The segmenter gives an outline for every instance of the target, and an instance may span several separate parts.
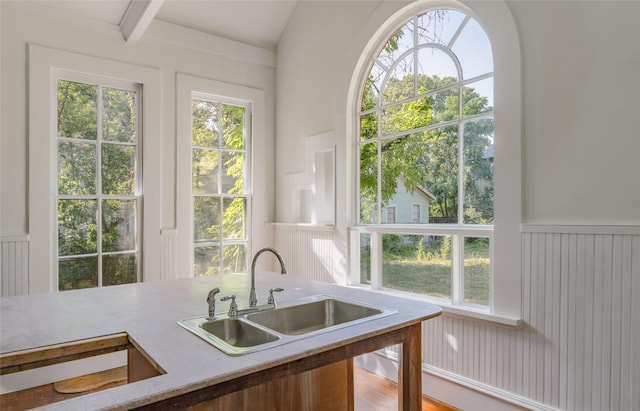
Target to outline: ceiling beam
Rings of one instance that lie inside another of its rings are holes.
[[[120,29],[126,42],[131,43],[135,43],[140,39],[151,22],[161,7],[165,0],[131,0],[124,14],[120,23]]]

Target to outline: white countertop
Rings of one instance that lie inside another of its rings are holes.
[[[257,304],[265,304],[269,288],[282,287],[286,290],[276,294],[276,301],[281,302],[319,294],[326,294],[381,306],[398,311],[396,314],[365,322],[242,356],[230,357],[177,324],[179,320],[207,314],[207,294],[214,287],[220,287],[216,309],[218,313],[225,313],[229,302],[219,302],[220,297],[235,294],[240,308],[248,306],[249,283],[248,276],[229,275],[144,283],[5,298],[1,298],[0,352],[5,353],[125,332],[167,373],[159,376],[52,404],[42,408],[47,410],[92,409],[126,409],[144,405],[302,358],[375,335],[403,327],[439,315],[441,308],[431,304],[379,294],[360,289],[298,279],[290,275],[260,272],[256,276]]]

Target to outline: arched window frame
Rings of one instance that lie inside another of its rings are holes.
[[[350,137],[347,147],[347,153],[349,178],[346,185],[349,214],[347,222],[350,230],[350,282],[357,285],[360,280],[359,263],[360,232],[371,230],[358,225],[358,151],[357,116],[359,97],[370,66],[371,59],[398,28],[414,15],[441,8],[456,9],[470,15],[482,25],[492,44],[494,63],[494,134],[496,138],[495,154],[496,158],[494,181],[495,186],[492,269],[490,306],[488,310],[478,310],[467,307],[443,304],[445,311],[516,325],[521,315],[522,298],[521,287],[521,252],[520,239],[521,207],[521,63],[519,39],[511,13],[503,1],[475,3],[471,1],[425,0],[413,3],[393,13],[390,3],[383,5],[371,19],[371,33],[353,73],[348,94],[346,135]],[[372,248],[376,245],[372,237]]]

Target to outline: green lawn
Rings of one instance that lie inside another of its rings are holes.
[[[419,246],[419,240],[409,236],[405,239],[395,236],[389,238],[385,244],[385,250],[383,262],[383,287],[404,291],[444,298],[451,299],[451,254],[450,245],[444,237],[437,238],[429,247]],[[488,239],[467,239],[465,246],[464,273],[464,302],[485,305],[489,305],[489,272],[490,265]]]

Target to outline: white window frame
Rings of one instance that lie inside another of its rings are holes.
[[[250,101],[242,100],[230,97],[210,94],[197,91],[192,91],[192,101],[195,99],[218,102],[223,104],[243,107],[245,109],[244,124],[245,140],[244,179],[244,193],[231,195],[223,193],[207,194],[204,196],[217,198],[222,202],[223,198],[245,198],[247,210],[245,225],[246,233],[246,240],[225,240],[222,236],[219,242],[221,253],[224,245],[231,245],[238,244],[245,245],[245,269],[248,269],[250,252],[249,245],[249,240],[251,236],[251,212],[252,206],[251,157],[252,123],[251,125],[252,109],[252,105]],[[192,247],[191,258],[191,263],[192,271],[195,260],[194,255],[195,244],[193,238],[193,198],[198,196],[192,192],[190,194],[192,202],[190,206],[191,227],[191,243]],[[223,260],[221,257],[218,273],[223,273]],[[190,148],[193,149],[191,137]]]
[[[251,138],[247,138],[247,175],[248,186],[246,191],[248,199],[247,224],[247,257],[251,256],[256,244],[261,244],[264,233],[264,224],[267,220],[265,204],[254,210],[253,205],[260,199],[266,198],[266,176],[263,172],[265,159],[253,157],[252,152],[264,152],[266,142],[264,141],[265,107],[263,90],[179,73],[176,81],[177,105],[177,169],[176,173],[178,245],[178,276],[183,277],[193,277],[194,258],[193,253],[193,219],[191,165],[192,120],[192,97],[197,96],[217,96],[225,101],[243,105],[247,104],[251,105],[251,117],[248,126],[251,131]]]
[[[503,1],[481,2],[446,0],[419,0],[397,11],[389,18],[383,14],[379,16],[374,35],[367,34],[366,45],[355,67],[348,92],[346,111],[347,115],[346,135],[351,136],[346,148],[349,164],[347,168],[349,175],[346,183],[349,231],[351,284],[360,284],[359,256],[360,232],[371,230],[357,224],[359,214],[356,179],[359,174],[357,154],[358,139],[357,106],[371,58],[396,30],[413,15],[433,9],[446,8],[457,9],[475,18],[484,28],[492,44],[494,64],[494,126],[496,163],[494,178],[494,223],[491,241],[493,252],[491,256],[493,269],[491,280],[490,306],[488,310],[478,310],[471,307],[452,305],[440,302],[444,309],[456,313],[516,325],[521,317],[522,295],[520,229],[522,209],[521,194],[522,190],[521,153],[521,58],[518,34],[510,11]],[[371,241],[373,255],[376,244],[380,243],[373,234]],[[372,272],[377,269],[375,256],[371,255]],[[475,236],[475,228],[468,232],[461,232],[462,235]],[[410,227],[401,227],[401,233],[411,233]],[[431,229],[435,235],[438,230]]]
[[[69,195],[60,195],[56,189],[56,203],[53,207],[57,208],[57,202],[62,198],[66,200],[96,198],[99,212],[98,217],[102,216],[102,200],[119,199],[136,200],[136,227],[135,250],[126,250],[126,253],[136,252],[136,282],[140,282],[142,275],[141,269],[142,265],[142,223],[144,219],[142,207],[142,195],[144,191],[142,151],[144,146],[142,128],[142,114],[143,110],[142,97],[142,86],[138,83],[122,81],[54,69],[52,73],[56,84],[61,80],[93,85],[105,88],[113,88],[136,92],[136,153],[135,164],[136,170],[135,193],[130,195],[123,195],[115,196],[103,194],[101,181],[102,163],[100,153],[100,147],[103,142],[112,143],[102,138],[101,123],[98,124],[96,140],[76,140],[96,143],[97,148],[96,155],[97,164],[101,166],[96,171],[96,194],[87,196]],[[95,254],[98,259],[98,287],[103,286],[103,271],[102,256],[107,255],[113,255],[122,254],[122,252],[103,252],[101,245],[102,229],[97,230],[97,249]],[[102,107],[99,103],[96,108],[98,119],[102,120]],[[61,257],[58,253],[56,268],[56,275],[59,279],[58,267]],[[57,136],[56,143],[67,138]],[[59,254],[59,244],[56,250]],[[62,256],[62,259],[67,259],[67,256]],[[98,102],[102,101],[98,96]]]
[[[60,71],[82,73],[95,77],[117,79],[142,85],[143,112],[141,113],[143,138],[142,155],[144,159],[142,174],[144,182],[142,206],[142,264],[141,281],[160,279],[160,260],[157,256],[161,248],[160,230],[161,222],[161,173],[160,162],[161,158],[160,139],[162,135],[161,118],[161,75],[160,70],[33,45],[29,45],[29,230],[30,242],[29,265],[29,293],[53,292],[58,290],[57,265],[57,213],[55,208],[57,179],[56,138],[57,78],[55,73]]]

